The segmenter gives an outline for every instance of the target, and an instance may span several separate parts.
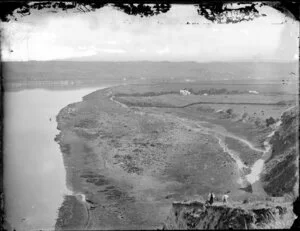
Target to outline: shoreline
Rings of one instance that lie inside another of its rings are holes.
[[[71,105],[82,102],[86,94],[81,96],[81,100],[74,102],[70,103],[59,111],[57,115],[55,116],[57,125],[56,129],[57,129],[58,133],[53,140],[58,144],[61,153],[66,175],[65,176],[66,187],[68,191],[68,193],[64,195],[64,198],[62,204],[58,210],[58,215],[56,219],[56,222],[54,226],[56,230],[61,230],[78,228],[71,225],[78,219],[78,214],[77,216],[75,212],[75,217],[69,217],[65,218],[65,213],[64,209],[66,208],[70,211],[75,210],[80,214],[87,214],[83,217],[88,217],[80,222],[79,225],[80,229],[85,229],[88,227],[90,216],[90,209],[94,206],[92,206],[86,201],[86,197],[82,190],[78,190],[74,184],[72,180],[72,174],[71,168],[75,168],[67,161],[71,151],[69,145],[64,145],[61,141],[62,131],[60,127],[58,122],[57,117],[62,109],[69,107]],[[96,89],[91,92],[100,90],[104,90],[110,87],[110,86],[101,87]],[[90,91],[87,95],[91,93]]]

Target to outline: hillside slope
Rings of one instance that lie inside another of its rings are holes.
[[[169,215],[164,224],[163,229],[259,229],[288,228],[296,226],[299,222],[297,218],[295,221],[295,214],[299,215],[295,206],[293,214],[292,209],[291,202],[280,202],[276,203],[268,201],[245,203],[234,202],[225,205],[217,202],[212,206],[207,206],[202,202],[195,201],[193,202],[174,202]],[[281,125],[275,130],[270,142],[272,149],[271,156],[265,164],[265,168],[261,177],[264,189],[269,196],[276,197],[281,197],[289,194],[294,198],[298,196],[298,190],[299,186],[298,181],[299,156],[298,149],[298,127],[299,113],[296,107],[284,112],[281,117]]]
[[[282,115],[281,120],[281,124],[270,141],[270,143],[272,146],[272,152],[270,157],[265,164],[265,168],[263,172],[262,177],[263,186],[266,192],[271,196],[284,196],[284,194],[292,194],[297,197],[298,191],[298,173],[299,169],[298,136],[298,127],[299,113],[296,107],[287,111]]]

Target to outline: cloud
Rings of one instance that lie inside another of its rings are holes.
[[[288,33],[289,38],[282,37],[282,24],[278,24],[282,19],[282,15],[275,10],[264,9],[267,17],[258,18],[253,21],[234,24],[213,24],[197,14],[196,8],[191,5],[174,5],[169,12],[151,17],[139,18],[116,10],[111,7],[105,7],[94,12],[83,14],[63,14],[49,15],[40,22],[38,17],[29,16],[22,18],[17,22],[2,23],[5,39],[1,46],[3,60],[46,60],[66,58],[94,56],[97,60],[116,60],[120,57],[124,60],[171,60],[182,61],[186,60],[203,61],[220,61],[258,58],[262,60],[274,57],[281,58],[293,57],[297,49],[298,23],[289,22],[286,31],[295,31],[292,34]],[[187,21],[200,23],[196,25],[186,25]]]

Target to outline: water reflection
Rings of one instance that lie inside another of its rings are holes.
[[[54,137],[58,134],[56,119],[59,110],[70,103],[80,101],[83,96],[98,89],[103,87],[62,91],[36,90],[25,90],[18,92],[9,92],[5,93],[4,136],[4,179],[6,211],[7,219],[11,226],[17,230],[42,229],[53,229],[57,215],[58,209],[63,201],[63,195],[69,193],[65,183],[65,171],[62,158],[58,144],[54,141]]]

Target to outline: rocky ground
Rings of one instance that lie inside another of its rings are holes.
[[[282,229],[291,227],[295,218],[295,217],[289,204],[267,203],[253,203],[249,204],[245,203],[235,204],[230,204],[216,203],[210,206],[198,201],[193,201],[189,202],[174,202],[170,211],[170,213],[164,224],[163,229],[168,230],[181,229],[179,230],[220,229]]]

